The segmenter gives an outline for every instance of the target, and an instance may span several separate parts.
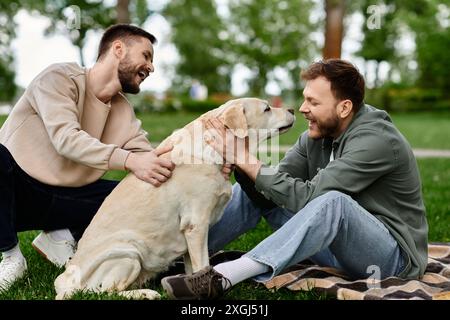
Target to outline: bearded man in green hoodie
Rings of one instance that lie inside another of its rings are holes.
[[[365,82],[361,74],[351,63],[338,59],[315,62],[301,74],[306,83],[303,93],[305,99],[299,109],[308,123],[308,130],[301,135],[276,168],[268,167],[250,154],[239,155],[228,152],[234,148],[222,148],[229,143],[242,143],[217,121],[211,121],[208,126],[214,134],[211,144],[223,156],[225,161],[236,165],[236,181],[231,199],[220,221],[211,228],[209,235],[209,248],[212,253],[221,249],[228,243],[256,226],[263,216],[275,231],[250,251],[238,259],[218,264],[190,275],[168,276],[161,281],[170,298],[178,299],[203,299],[219,297],[234,285],[250,277],[263,282],[279,274],[282,270],[307,258],[320,265],[337,268],[356,279],[368,278],[376,270],[381,279],[393,276],[416,279],[423,275],[427,264],[427,249],[428,227],[421,189],[420,177],[415,157],[409,144],[392,122],[387,113],[364,103]],[[238,163],[236,159],[247,159],[246,163]]]

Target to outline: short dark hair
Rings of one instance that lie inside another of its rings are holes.
[[[363,77],[355,66],[349,62],[339,59],[329,59],[323,60],[314,63],[301,73],[301,78],[306,81],[315,79],[322,76],[326,78],[331,84],[331,89],[336,99],[341,100],[348,99],[352,101],[355,112],[359,110],[363,102],[365,93],[365,82]]]
[[[156,37],[148,32],[136,26],[128,24],[115,24],[106,29],[102,37],[99,45],[97,61],[108,51],[111,46],[112,42],[119,39],[125,42],[141,37],[146,38],[154,45],[157,41]]]

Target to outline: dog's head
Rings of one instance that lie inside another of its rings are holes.
[[[247,138],[250,153],[255,153],[260,142],[264,140],[285,132],[293,126],[295,119],[293,110],[289,110],[271,107],[267,101],[255,98],[242,98],[231,100],[219,107],[206,113],[183,128],[175,132],[161,144],[170,143],[175,146],[171,153],[172,161],[177,164],[186,163],[191,163],[201,159],[200,163],[208,162],[215,163],[219,163],[224,160],[207,143],[208,130],[205,131],[205,123],[212,118],[218,118],[224,125],[228,129],[236,136],[242,138]],[[197,143],[201,141],[204,143]]]
[[[250,130],[257,133],[259,141],[272,137],[285,132],[293,126],[295,120],[294,111],[286,109],[272,107],[267,101],[255,98],[241,98],[229,101],[219,108],[220,112],[218,117],[227,128],[232,130],[235,135],[241,138],[247,137]]]

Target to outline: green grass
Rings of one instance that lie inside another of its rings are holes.
[[[429,240],[437,242],[450,242],[450,159],[418,159],[418,162],[422,180],[422,191],[424,196],[424,200],[427,211],[427,215],[429,226]]]
[[[450,159],[419,159],[418,162],[422,177],[423,190],[429,225],[429,237],[430,241],[450,242],[450,205],[449,201],[450,197]],[[62,270],[55,267],[36,253],[30,244],[33,238],[38,234],[37,230],[19,233],[21,248],[27,259],[29,268],[27,276],[15,283],[9,291],[0,293],[0,299],[54,299],[55,293],[53,286],[53,281]],[[226,299],[237,300],[249,299],[264,300],[288,300],[321,299],[330,298],[313,292],[296,292],[285,289],[276,291],[267,289],[262,285],[247,281],[240,284],[227,294]],[[270,227],[262,220],[256,228],[243,235],[228,245],[226,249],[249,250],[271,233]],[[90,300],[105,299],[124,299],[116,295],[80,293],[73,298]],[[166,298],[164,293],[159,284],[149,282],[148,287],[157,290]]]
[[[416,148],[435,149],[450,149],[450,112],[442,112],[440,113],[411,113],[393,114],[392,117],[395,124],[408,140],[412,146]]]
[[[450,174],[450,159],[419,159],[418,162],[422,178],[424,197],[430,230],[429,235],[430,241],[450,241]],[[26,276],[17,282],[6,292],[0,292],[0,299],[54,299],[55,293],[53,286],[53,281],[62,271],[46,261],[34,251],[30,244],[33,238],[37,235],[37,231],[19,233],[21,248],[28,261],[28,272]],[[410,142],[413,147],[428,148],[441,148],[450,149],[450,118],[448,113],[433,114],[423,113],[415,114],[397,114],[393,116],[394,121]],[[285,289],[270,291],[263,286],[249,280],[240,284],[227,294],[226,299],[248,299],[287,300],[320,299],[331,298],[312,292],[295,292]],[[175,114],[151,114],[139,115],[143,122],[144,128],[149,131],[151,141],[160,141],[167,136],[175,129],[181,127],[198,116],[198,114],[177,113]],[[250,250],[272,231],[265,222],[261,221],[257,228],[240,237],[227,246],[228,249]],[[305,127],[304,121],[299,114],[295,128],[279,139],[282,144],[292,144]],[[77,299],[94,300],[103,299],[124,299],[116,295],[100,295],[89,293],[79,293],[72,298]],[[120,179],[125,175],[121,172],[111,172],[106,175],[107,178]],[[149,282],[148,287],[159,291],[166,298],[159,284]],[[0,124],[6,118],[0,116]]]

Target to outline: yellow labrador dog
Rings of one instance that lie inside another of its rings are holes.
[[[267,101],[254,98],[243,98],[230,101],[218,108],[206,113],[163,141],[161,145],[172,144],[174,148],[168,156],[177,165],[170,180],[156,188],[148,183],[141,181],[132,174],[125,177],[105,200],[79,242],[77,252],[66,266],[66,271],[55,279],[56,299],[69,298],[76,290],[91,290],[95,292],[116,292],[131,298],[156,299],[160,297],[157,292],[149,289],[125,290],[131,287],[137,287],[168,268],[177,258],[184,255],[186,273],[196,272],[209,264],[207,241],[209,227],[220,218],[231,194],[231,184],[221,174],[222,160],[205,141],[203,132],[205,120],[211,117],[218,117],[228,129],[234,130],[235,134],[241,137],[248,136],[251,130],[258,131],[257,140],[261,141],[275,135],[286,131],[293,125],[295,118],[292,110],[270,107]]]

